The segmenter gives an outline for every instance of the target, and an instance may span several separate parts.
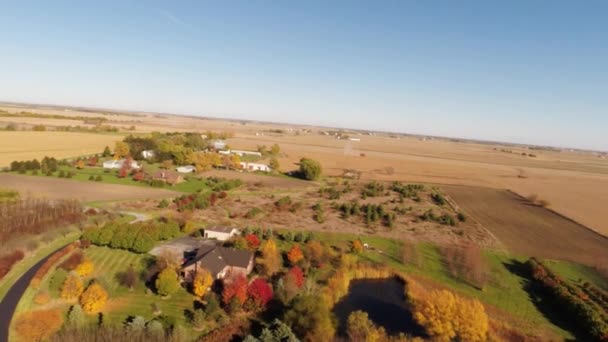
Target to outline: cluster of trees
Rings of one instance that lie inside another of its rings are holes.
[[[17,250],[10,252],[0,256],[0,280],[12,269],[13,265],[19,261],[24,258],[25,254],[22,250]]]
[[[462,280],[470,284],[479,289],[483,289],[487,281],[489,270],[481,249],[478,245],[472,244],[458,246],[454,245],[443,246],[441,249],[441,253],[445,264],[452,277]]]
[[[42,341],[46,340],[57,332],[63,324],[63,315],[59,309],[47,309],[43,310],[28,311],[17,316],[14,324],[15,330],[24,341]]]
[[[33,198],[27,198],[14,201],[4,201],[0,202],[0,241],[7,241],[12,238],[26,234],[30,234],[34,235],[49,231],[61,225],[67,225],[79,222],[83,217],[82,212],[82,208],[79,202],[74,200],[52,200]]]
[[[358,201],[344,202],[337,207],[340,212],[343,219],[347,219],[353,216],[359,216],[363,215],[366,224],[371,225],[380,221],[387,227],[392,228],[396,219],[396,213],[390,211],[382,204],[370,204],[360,205]]]
[[[594,299],[578,288],[570,285],[561,278],[553,273],[543,264],[535,258],[530,258],[526,264],[531,276],[541,288],[549,300],[553,302],[556,306],[560,307],[562,312],[571,314],[570,320],[579,327],[581,331],[587,332],[593,339],[601,341],[608,340],[608,318],[603,312],[601,308],[601,303],[596,303]]]
[[[445,213],[439,216],[435,214],[434,210],[433,209],[429,209],[426,211],[421,215],[418,217],[423,221],[433,221],[438,223],[442,225],[456,226],[457,222],[455,218],[449,214]]]
[[[42,279],[59,260],[70,253],[79,246],[79,242],[74,242],[57,251],[48,258],[36,272],[34,276],[31,281],[30,285],[35,288],[38,288],[42,280]]]
[[[208,177],[205,181],[206,184],[212,191],[217,192],[227,191],[241,187],[243,184],[242,180],[237,178],[233,179],[228,179],[220,177]]]
[[[58,168],[59,162],[54,158],[45,156],[40,162],[36,159],[23,161],[15,161],[11,162],[10,167],[11,171],[17,171],[21,173],[25,173],[27,171],[35,171],[40,170],[41,172],[46,174],[56,172]]]
[[[377,197],[385,195],[385,188],[383,184],[379,182],[375,181],[373,181],[364,185],[361,191],[361,196],[364,200],[367,197]]]
[[[92,227],[85,230],[82,238],[96,245],[129,250],[138,253],[145,253],[152,249],[157,241],[161,241],[171,239],[179,235],[180,231],[179,224],[175,222],[166,220],[161,220],[157,221],[149,221],[132,224],[114,222],[110,222],[101,227]]]
[[[399,194],[401,200],[403,201],[404,198],[410,198],[416,201],[420,201],[419,192],[424,191],[425,189],[424,185],[418,184],[405,184],[395,181],[391,186],[391,190]]]

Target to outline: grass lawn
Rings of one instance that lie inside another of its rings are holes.
[[[600,276],[595,269],[587,266],[565,261],[543,260],[544,264],[553,272],[571,282],[581,285],[586,282],[591,283],[607,291],[608,291],[608,280]]]
[[[74,231],[74,232],[55,240],[48,244],[42,246],[22,260],[18,262],[0,282],[0,300],[4,297],[12,285],[30,268],[39,261],[61,247],[78,239],[80,235],[80,231]]]

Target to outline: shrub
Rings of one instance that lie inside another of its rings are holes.
[[[434,203],[440,206],[442,206],[446,204],[447,202],[444,196],[441,194],[437,192],[431,194],[431,198]]]
[[[89,181],[94,181],[95,179],[94,175],[90,175],[88,178]]]
[[[248,219],[252,219],[259,215],[260,214],[264,213],[263,212],[260,208],[256,207],[252,208],[245,214],[245,216]]]
[[[169,206],[169,202],[165,199],[161,199],[163,200],[159,201],[158,208],[167,208]]]
[[[319,162],[312,159],[306,158],[301,158],[299,165],[299,173],[300,177],[309,180],[318,180],[322,173],[322,168]]]
[[[467,218],[465,214],[461,212],[458,212],[457,217],[457,219],[461,222],[466,222]]]
[[[117,275],[117,279],[120,285],[121,285],[130,289],[132,291],[137,284],[139,279],[139,277],[133,266],[134,265],[130,265],[126,271],[118,273]]]
[[[95,181],[98,182],[99,182],[103,181],[103,179],[101,175],[97,175],[95,178]]]
[[[80,264],[84,261],[84,256],[81,251],[77,250],[76,250],[64,261],[57,267],[67,270],[65,271],[71,271],[75,269]]]
[[[60,170],[58,176],[60,178],[65,178],[66,176],[66,174],[64,170]]]

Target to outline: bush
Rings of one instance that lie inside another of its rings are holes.
[[[82,252],[77,250],[77,251],[73,252],[65,261],[61,263],[58,267],[63,269],[67,271],[71,271],[73,270],[80,264],[84,261],[84,256]]]
[[[167,208],[169,206],[169,202],[165,199],[163,199],[159,202],[158,207],[159,208]]]
[[[155,283],[156,289],[158,293],[162,296],[168,296],[176,292],[179,288],[179,280],[177,274],[174,270],[170,268],[166,268],[159,274]]]
[[[103,181],[103,179],[101,175],[97,175],[95,178],[95,181],[98,182],[99,182]]]
[[[447,202],[445,198],[442,194],[436,192],[432,194],[431,193],[431,198],[434,203],[440,206],[442,206],[446,204]]]
[[[66,174],[64,170],[60,170],[58,174],[58,177],[61,178],[65,178],[66,176]]]
[[[301,158],[300,163],[299,174],[301,178],[308,180],[318,180],[322,173],[322,168],[319,162],[312,159],[306,158]]]
[[[89,181],[94,181],[95,179],[94,175],[90,175],[88,178]]]
[[[461,212],[458,212],[457,217],[457,219],[461,222],[466,222],[467,218],[465,214]]]

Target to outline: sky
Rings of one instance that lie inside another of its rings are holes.
[[[603,150],[608,152],[608,1],[544,1],[538,0],[488,1],[408,0],[392,1],[256,1],[22,1],[0,1],[0,100],[133,110],[320,125]]]

